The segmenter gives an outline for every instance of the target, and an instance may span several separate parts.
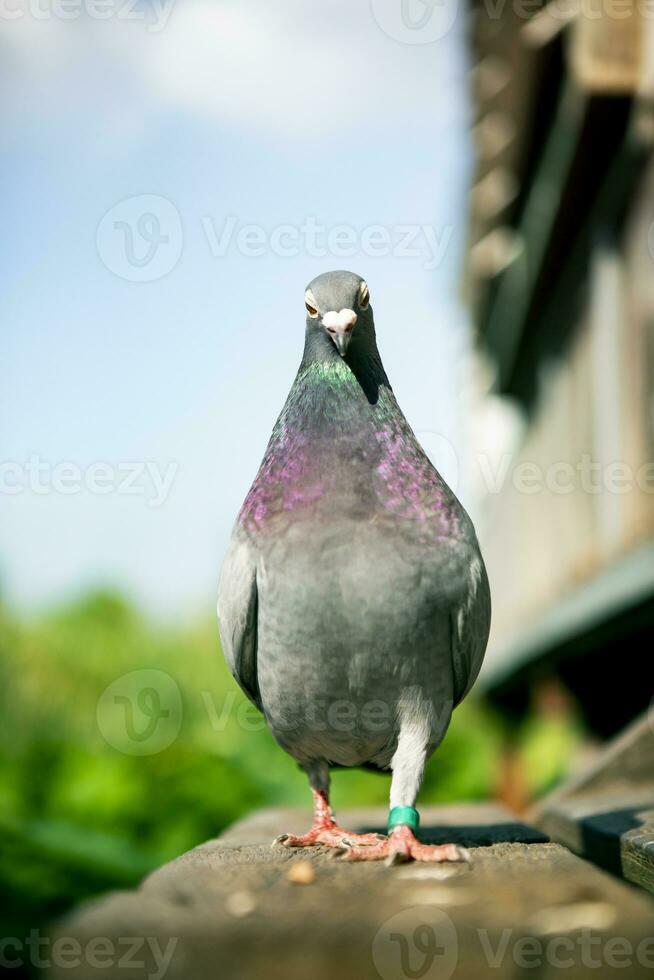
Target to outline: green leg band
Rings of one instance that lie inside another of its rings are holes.
[[[391,809],[388,820],[388,828],[389,832],[399,825],[407,826],[414,832],[418,831],[419,823],[419,813],[414,807],[406,806],[398,806]]]

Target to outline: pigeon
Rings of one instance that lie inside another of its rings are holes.
[[[466,852],[452,843],[432,847],[418,840],[419,814],[415,806],[426,763],[447,732],[453,709],[471,689],[481,666],[490,627],[490,589],[474,528],[465,510],[425,454],[396,401],[379,355],[368,284],[354,272],[336,271],[317,276],[305,290],[306,326],[303,356],[289,395],[273,429],[261,466],[240,510],[220,573],[218,611],[223,652],[234,679],[263,714],[274,739],[305,770],[314,798],[314,826],[304,835],[284,834],[273,842],[290,848],[324,844],[345,860],[430,861],[467,860]],[[338,766],[391,771],[388,835],[351,833],[337,823],[329,803],[330,769]]]

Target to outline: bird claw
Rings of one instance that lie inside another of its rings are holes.
[[[404,852],[394,851],[389,853],[384,862],[386,867],[393,867],[401,864],[406,863],[410,860],[410,856]]]
[[[358,847],[375,847],[386,838],[376,832],[365,834],[356,834],[348,832],[334,823],[316,825],[305,835],[285,834],[280,835],[274,839],[271,846],[281,845],[288,848],[321,845],[331,848],[341,853]]]
[[[465,849],[455,844],[429,845],[419,842],[409,827],[401,826],[394,829],[388,837],[377,845],[365,847],[352,847],[343,855],[342,860],[351,861],[385,860],[386,866],[391,867],[413,860],[419,862],[431,863],[450,862],[470,862],[470,855]]]

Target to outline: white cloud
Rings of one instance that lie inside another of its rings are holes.
[[[208,0],[193,0],[178,7],[156,45],[148,45],[145,64],[148,81],[168,102],[176,102],[190,110],[241,124],[247,123],[314,137],[323,130],[327,146],[338,141],[338,125],[364,125],[370,108],[409,115],[412,107],[404,99],[410,52],[387,40],[372,19],[367,6],[333,0],[318,7],[299,0],[216,4]],[[433,80],[434,66],[414,57],[413,71],[427,69]],[[382,49],[388,50],[389,62],[384,66]]]
[[[29,112],[54,119],[93,105],[105,115],[114,138],[120,131],[122,113],[127,134],[134,130],[133,113],[175,109],[200,118],[297,137],[323,135],[326,149],[338,143],[347,127],[433,119],[437,106],[451,103],[452,92],[443,91],[439,100],[438,72],[450,62],[453,48],[446,42],[421,48],[392,41],[378,26],[367,3],[329,0],[314,5],[302,0],[178,0],[155,32],[150,20],[93,19],[85,16],[73,21],[27,17],[4,24],[4,64],[0,76],[16,95],[11,107],[17,117]]]

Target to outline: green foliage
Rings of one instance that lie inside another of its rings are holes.
[[[566,776],[583,736],[581,723],[573,711],[553,714],[534,713],[526,719],[521,728],[519,742],[519,757],[520,769],[524,776],[529,797],[541,796],[553,789]]]
[[[211,621],[186,630],[155,627],[116,594],[95,593],[28,623],[0,608],[0,868],[0,901],[12,911],[11,934],[20,935],[84,897],[106,889],[133,885],[154,867],[214,835],[251,809],[268,804],[301,805],[311,807],[305,777],[272,739],[256,710],[246,701],[230,677],[221,656],[216,625]],[[500,746],[499,726],[485,708],[471,700],[459,709],[444,744],[429,765],[422,801],[480,798],[492,792]],[[335,773],[333,801],[336,806],[387,802],[389,777],[355,771]],[[124,733],[133,670],[150,679],[142,706],[132,718],[133,738]],[[156,752],[141,734],[160,722],[166,739]],[[168,699],[169,687],[179,698],[178,708]]]

